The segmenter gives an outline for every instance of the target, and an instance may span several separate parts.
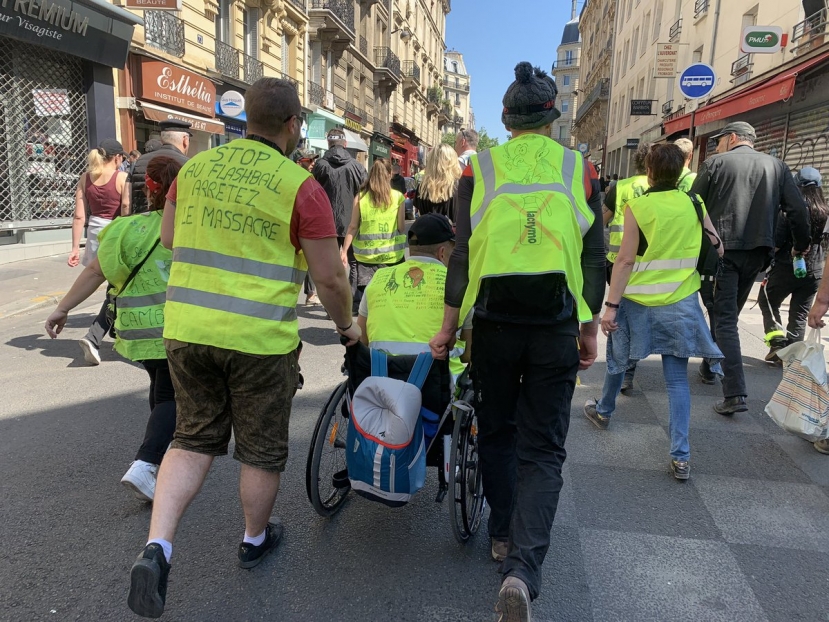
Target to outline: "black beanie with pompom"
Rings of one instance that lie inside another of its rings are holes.
[[[505,127],[516,130],[529,130],[538,128],[551,123],[560,117],[561,113],[555,108],[555,101],[557,94],[557,87],[554,80],[538,67],[534,67],[528,62],[520,62],[515,68],[515,80],[509,87],[502,101],[503,105],[502,118]]]

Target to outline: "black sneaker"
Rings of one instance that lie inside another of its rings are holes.
[[[744,396],[737,396],[724,399],[724,400],[715,404],[712,408],[719,414],[729,416],[739,412],[746,412],[748,409]]]
[[[139,616],[150,618],[157,618],[161,616],[164,610],[170,566],[165,557],[162,547],[154,542],[146,546],[132,567],[130,578],[130,590],[128,596],[128,607]]]
[[[716,383],[717,375],[711,371],[709,366],[705,360],[700,365],[698,373],[701,380],[704,384],[712,385]]]
[[[270,553],[279,543],[283,534],[283,527],[280,521],[272,523],[267,523],[265,541],[259,546],[244,542],[240,544],[238,554],[240,567],[244,569],[251,569],[260,563],[268,553]]]
[[[690,473],[690,466],[688,461],[679,461],[673,458],[670,465],[673,476],[678,480],[685,480],[689,479]]]
[[[610,421],[610,417],[603,416],[597,412],[596,408],[597,402],[591,399],[585,403],[583,411],[586,417],[595,425],[599,428],[604,430],[608,429]]]
[[[621,384],[620,392],[627,395],[633,391],[633,381],[635,369],[630,369],[625,372],[622,385]]]

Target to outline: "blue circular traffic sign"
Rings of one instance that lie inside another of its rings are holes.
[[[693,99],[699,99],[707,96],[712,92],[716,84],[716,75],[714,70],[710,65],[703,63],[694,63],[685,69],[680,76],[679,85],[680,90],[686,98]]]

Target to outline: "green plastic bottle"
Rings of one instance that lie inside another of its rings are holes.
[[[802,255],[798,255],[793,259],[793,264],[794,276],[797,278],[802,278],[806,277],[807,273],[806,265],[805,260]]]

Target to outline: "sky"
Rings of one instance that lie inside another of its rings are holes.
[[[565,24],[570,20],[572,4],[570,0],[452,0],[451,11],[447,16],[446,31],[446,47],[463,53],[466,67],[471,77],[471,95],[477,130],[485,127],[489,136],[504,142],[508,134],[501,122],[502,97],[514,79],[514,68],[520,61],[528,61],[550,73]],[[579,12],[584,2],[580,0],[578,4]]]

